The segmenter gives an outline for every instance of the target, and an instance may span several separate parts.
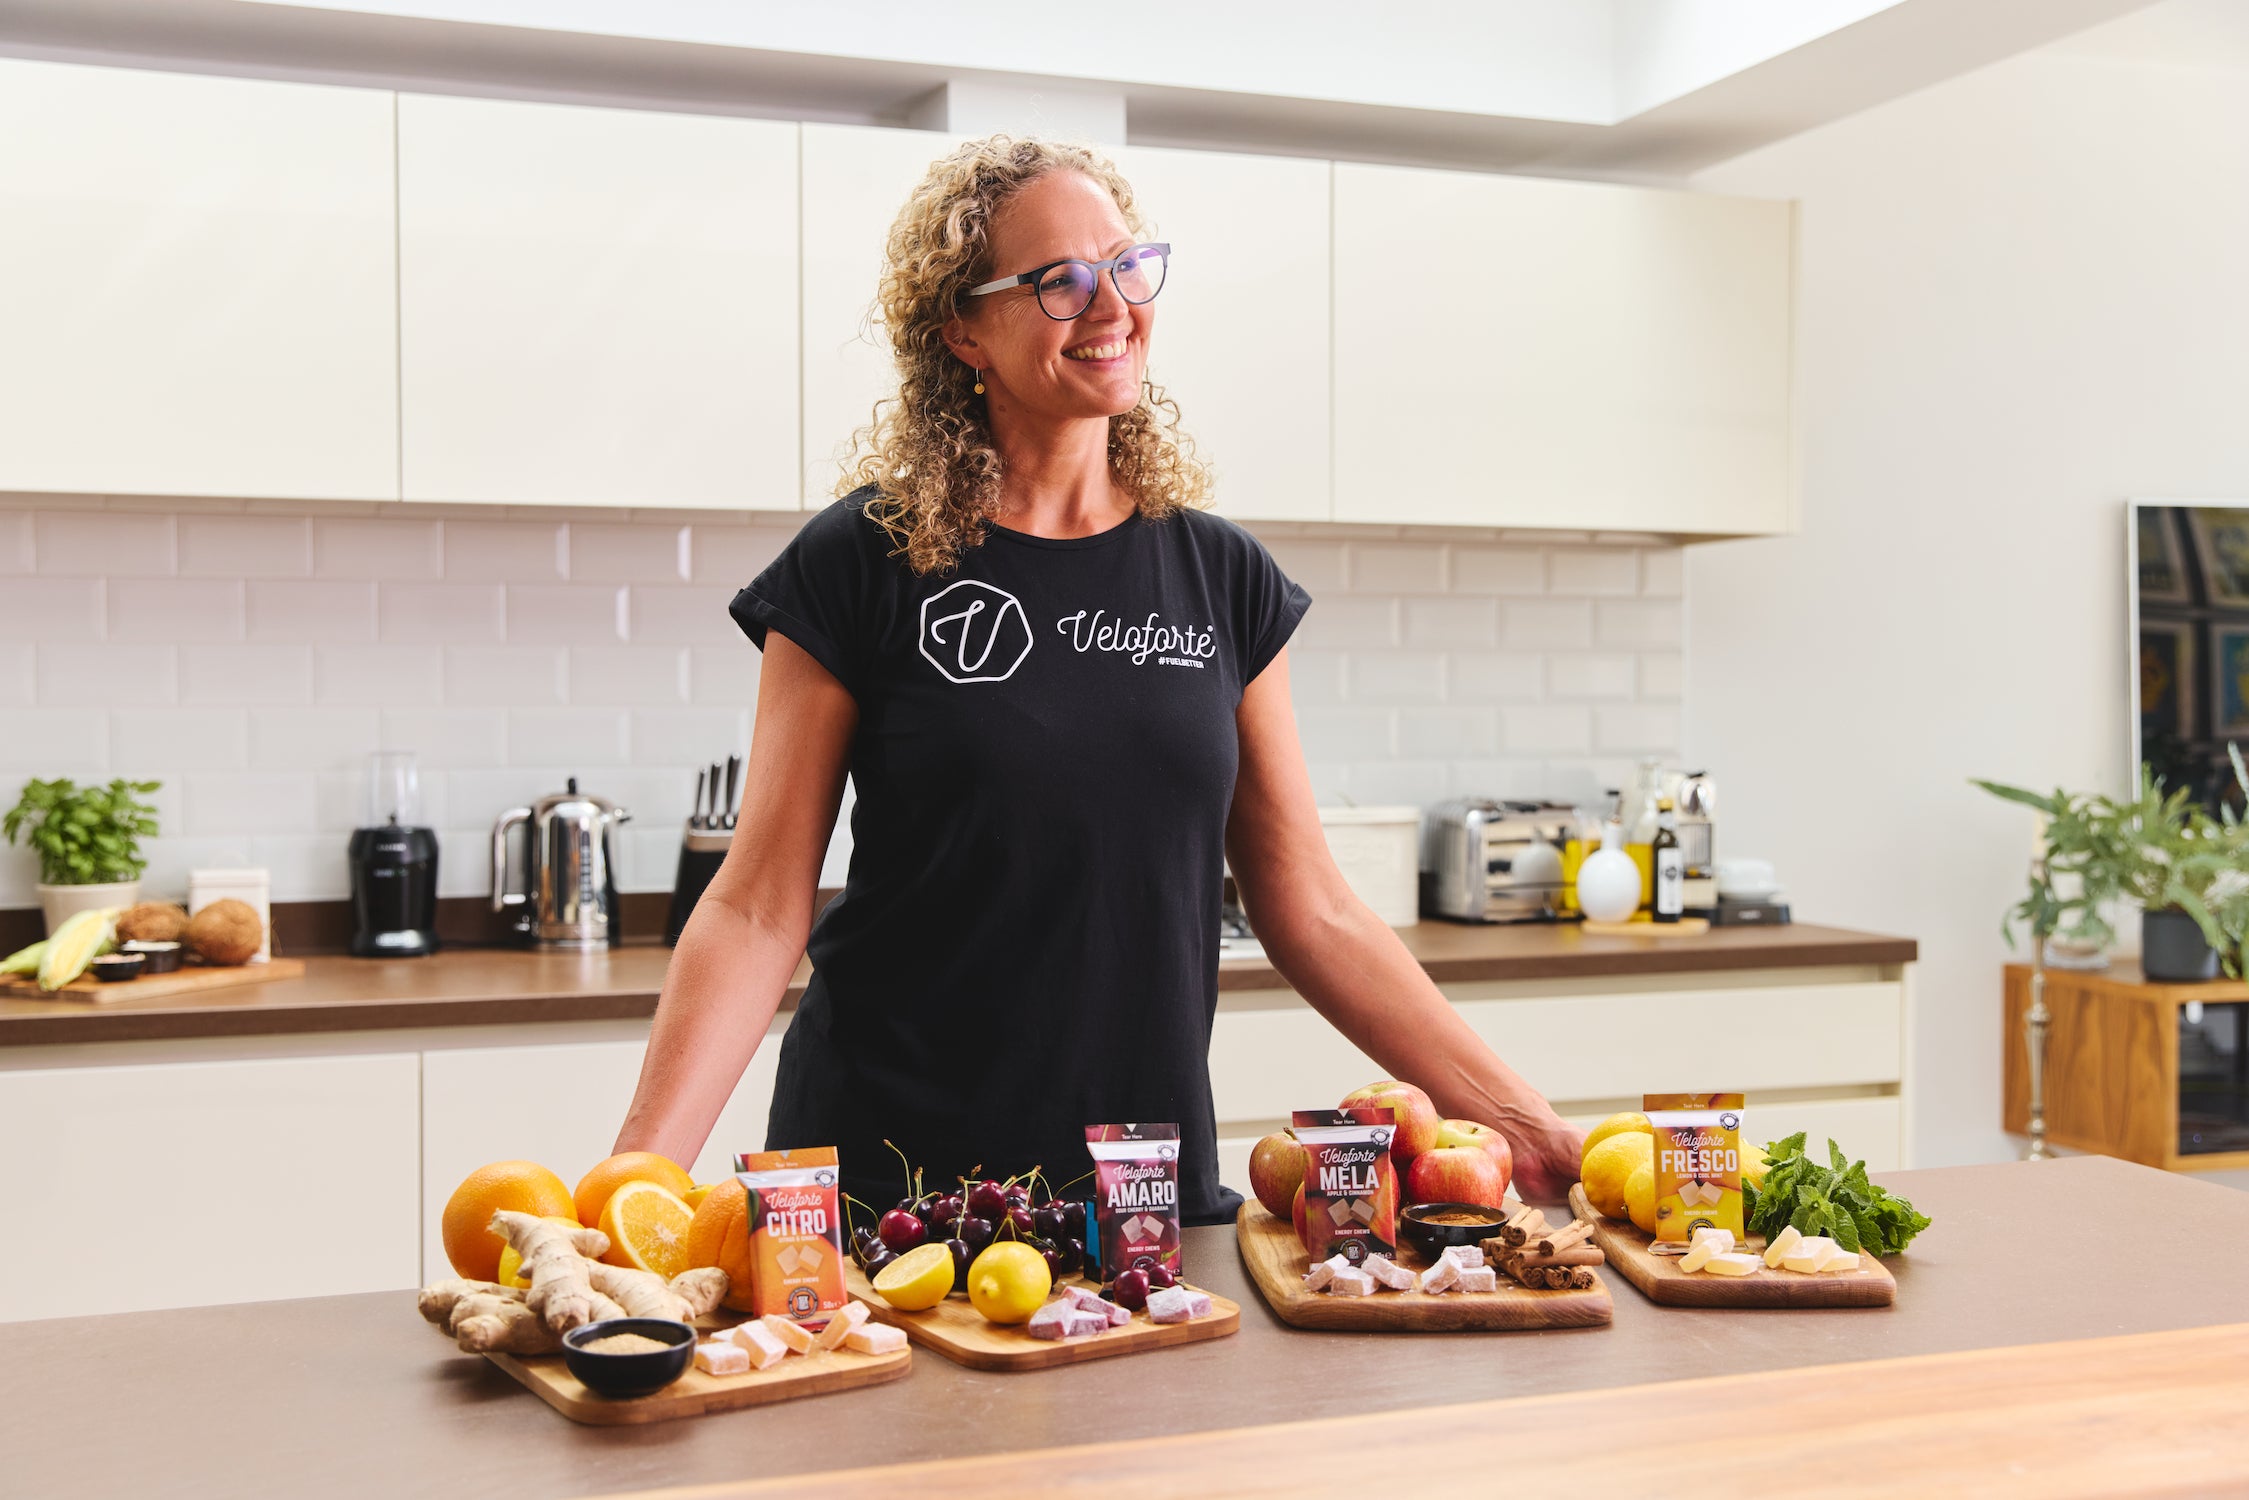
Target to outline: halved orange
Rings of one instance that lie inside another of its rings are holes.
[[[693,1213],[676,1193],[654,1183],[636,1179],[619,1185],[603,1207],[599,1228],[612,1242],[603,1259],[611,1264],[644,1269],[669,1279],[689,1269],[688,1242]]]

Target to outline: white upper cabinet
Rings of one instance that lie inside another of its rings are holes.
[[[807,123],[802,126],[802,168],[806,185],[803,231],[803,469],[800,492],[805,507],[818,508],[832,501],[855,430],[870,423],[877,400],[895,394],[896,376],[887,337],[871,318],[890,225],[933,161],[949,152],[958,141],[942,132]]]
[[[154,72],[0,60],[0,490],[396,500],[397,495],[393,96],[385,92]]]
[[[1180,425],[1215,471],[1215,509],[1236,519],[1332,520],[1330,473],[1330,163],[1320,160],[1127,147],[1112,153],[1154,238],[1174,245],[1167,282],[1157,299],[1149,374],[1180,405]]]
[[[1780,531],[1791,523],[1789,417],[1792,210],[1788,204],[1598,184],[1338,163],[1335,168],[1336,519],[1346,521],[1734,534]]]
[[[403,484],[407,500],[736,509],[794,509],[799,485],[797,126],[783,122],[405,94],[398,98],[400,327]]]

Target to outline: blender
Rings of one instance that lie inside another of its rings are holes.
[[[406,751],[381,751],[370,754],[368,823],[353,832],[348,846],[354,927],[349,952],[360,957],[420,957],[435,952],[439,945],[435,924],[439,843],[433,830],[420,824],[419,784],[415,753]]]

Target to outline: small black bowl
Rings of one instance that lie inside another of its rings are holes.
[[[118,952],[126,954],[137,954],[144,959],[143,974],[154,975],[176,971],[180,966],[182,945],[176,941],[158,941],[134,940],[119,945]]]
[[[583,1325],[563,1335],[565,1363],[572,1374],[590,1390],[612,1399],[628,1399],[650,1394],[678,1380],[691,1365],[696,1341],[695,1331],[686,1323],[648,1318],[622,1318]],[[633,1353],[604,1353],[586,1349],[583,1345],[620,1333],[637,1334],[669,1344],[664,1350]]]
[[[1404,1210],[1400,1217],[1400,1232],[1403,1239],[1426,1258],[1434,1260],[1446,1248],[1453,1246],[1473,1246],[1496,1234],[1507,1217],[1505,1211],[1487,1206],[1462,1203],[1428,1203],[1415,1205]],[[1442,1214],[1478,1215],[1476,1223],[1454,1224],[1431,1222],[1431,1216]]]
[[[113,953],[93,959],[90,966],[94,976],[98,981],[106,983],[132,980],[141,976],[145,962],[143,955]]]

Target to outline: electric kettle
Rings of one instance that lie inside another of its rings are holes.
[[[495,823],[492,836],[492,910],[515,913],[516,932],[542,949],[601,950],[618,944],[620,923],[609,836],[610,826],[631,820],[629,812],[597,796],[580,793],[574,776],[564,792],[544,796],[531,806],[509,809]],[[510,882],[512,831],[520,825],[527,831],[522,859],[524,889],[515,889]]]

